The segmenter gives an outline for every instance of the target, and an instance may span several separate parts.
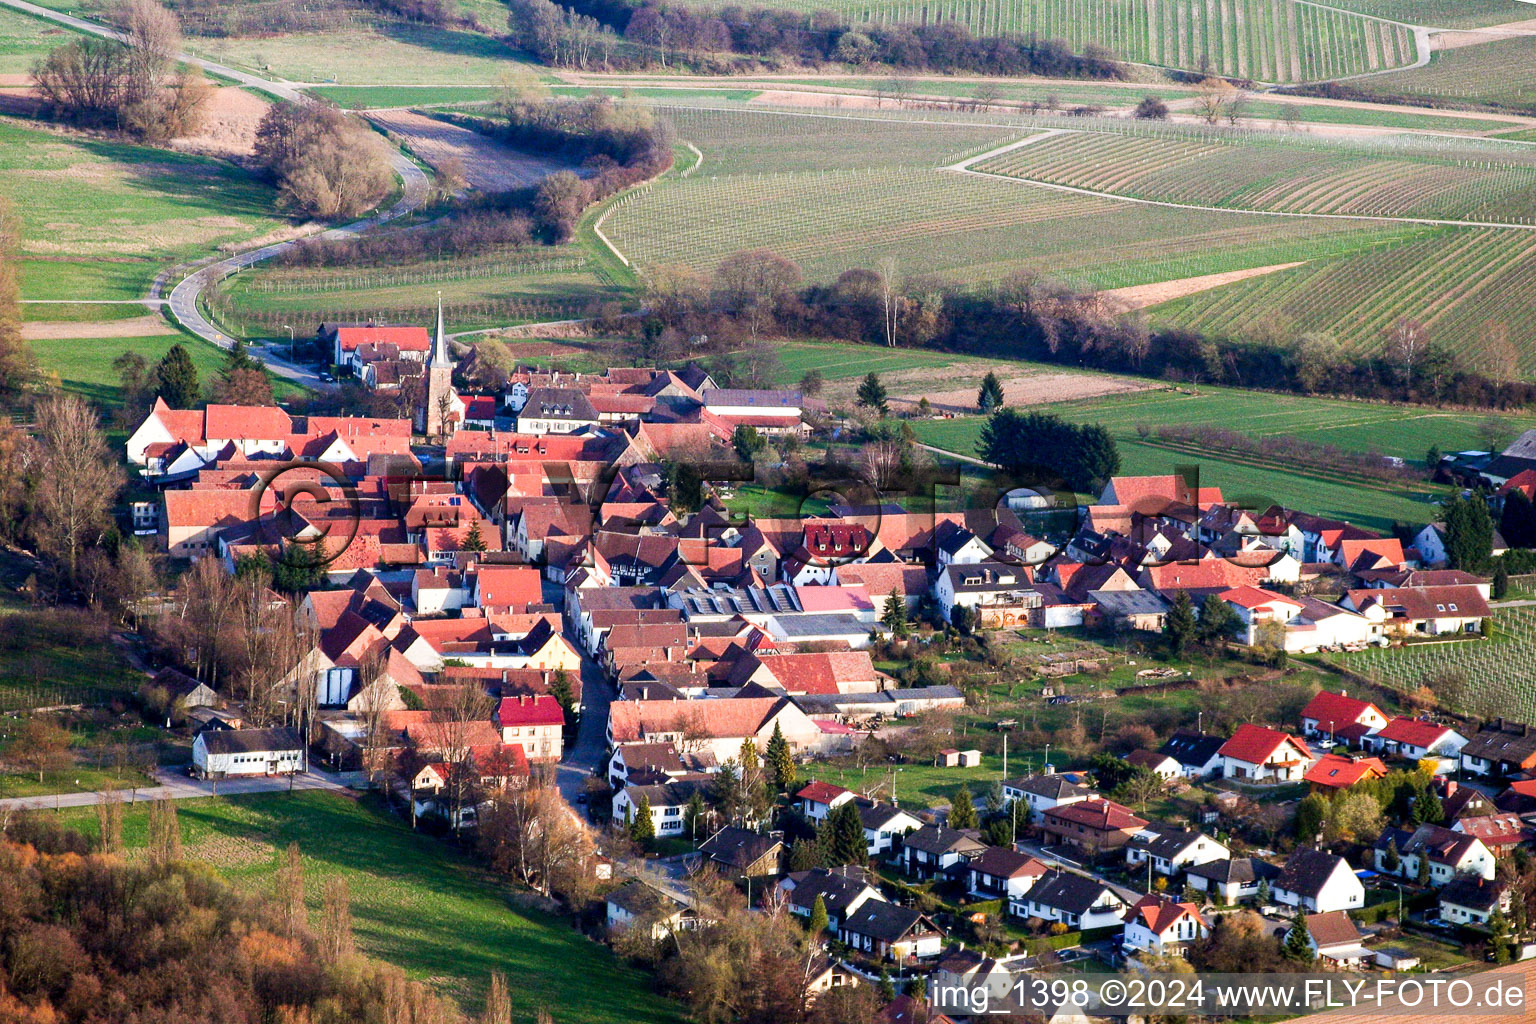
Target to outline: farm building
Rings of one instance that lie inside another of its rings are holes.
[[[216,779],[231,777],[299,773],[307,770],[307,756],[304,742],[298,730],[286,728],[209,730],[201,733],[194,739],[192,752],[194,772],[201,777]]]

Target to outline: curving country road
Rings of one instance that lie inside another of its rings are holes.
[[[150,299],[169,312],[183,328],[222,348],[231,348],[234,341],[199,312],[198,303],[201,293],[208,285],[293,247],[294,241],[286,241],[203,262],[171,289],[167,301],[159,302],[165,278],[175,276],[169,273],[156,281]],[[430,193],[427,175],[399,150],[391,148],[390,164],[402,182],[402,193],[394,205],[369,217],[310,237],[335,238],[349,237],[412,212],[422,206]],[[175,55],[177,60],[198,66],[211,73],[292,102],[311,102],[310,98],[290,84],[264,78],[182,52]],[[0,0],[1,5],[67,26],[79,32],[120,40],[123,34],[116,29],[20,0]],[[252,356],[263,359],[273,373],[309,388],[325,387],[312,370],[286,361],[266,351],[253,351]]]

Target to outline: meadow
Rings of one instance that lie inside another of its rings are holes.
[[[411,831],[406,824],[373,808],[372,802],[326,792],[296,792],[177,802],[185,859],[209,864],[239,889],[254,895],[270,895],[276,870],[289,843],[300,844],[311,920],[317,922],[325,879],[342,876],[349,883],[356,940],[361,953],[395,964],[459,1002],[470,1013],[479,1009],[491,971],[502,971],[509,977],[515,1020],[531,1020],[540,1009],[547,1009],[559,1024],[608,1024],[620,1020],[642,1024],[682,1021],[682,1009],[652,993],[648,978],[558,919],[516,907],[514,893],[504,881],[484,873],[441,840]],[[130,858],[140,855],[147,841],[147,809],[143,804],[125,807],[123,832]],[[95,834],[94,809],[71,811],[66,818],[87,834]]]
[[[35,340],[30,344],[41,371],[57,374],[63,390],[81,395],[102,406],[112,408],[121,405],[123,400],[117,371],[112,368],[112,361],[125,352],[136,352],[152,365],[158,362],[174,344],[179,343],[188,351],[197,369],[200,383],[206,390],[216,380],[226,358],[225,353],[211,343],[190,335],[177,333],[135,338],[119,337]],[[274,377],[274,392],[279,399],[299,394],[299,389],[281,378]]]
[[[35,61],[49,50],[76,37],[70,30],[41,19],[32,17],[9,8],[0,8],[0,75],[25,75],[30,71]]]
[[[1529,297],[1536,282],[1536,239],[1528,232],[1453,228],[1432,231],[1418,237],[1228,285],[1154,307],[1154,320],[1221,334],[1241,335],[1252,324],[1331,334],[1345,352],[1362,353],[1379,349],[1384,332],[1401,316],[1426,323],[1433,337],[1450,346],[1467,364],[1495,367],[1500,355],[1487,349],[1493,337],[1503,333],[1514,346],[1521,371],[1536,369],[1536,325],[1529,315]]]
[[[1427,131],[1478,134],[1498,133],[1516,126],[1514,122],[1458,116],[1451,114],[1413,113],[1390,109],[1373,109],[1368,107],[1309,104],[1304,101],[1248,100],[1241,108],[1242,118],[1251,121],[1281,121],[1293,115],[1300,124],[1354,125]]]
[[[273,230],[284,224],[273,212],[275,193],[271,187],[231,164],[176,152],[48,130],[17,119],[0,117],[0,175],[6,182],[5,193],[22,226],[21,285],[24,299],[134,299],[144,296],[153,277],[166,266]],[[33,307],[28,311],[46,315],[47,307]]]
[[[337,31],[297,33],[274,37],[190,39],[187,47],[197,55],[243,70],[278,76],[288,81],[333,86],[441,86],[494,85],[498,75],[515,67],[529,67],[519,53],[489,34],[406,23],[382,22]],[[505,15],[491,30],[500,32],[505,24]]]
[[[1221,426],[1253,437],[1284,436],[1335,447],[1342,451],[1395,456],[1419,464],[1431,445],[1449,451],[1484,447],[1480,428],[1491,417],[1401,405],[1367,403],[1204,387],[1196,394],[1170,389],[1035,406],[1073,421],[1103,423],[1117,438],[1125,474],[1165,474],[1182,465],[1198,464],[1207,482],[1220,486],[1228,497],[1256,504],[1280,503],[1318,514],[1340,517],[1374,529],[1387,530],[1394,521],[1425,523],[1436,514],[1430,502],[1448,493],[1444,487],[1408,482],[1398,485],[1358,480],[1345,473],[1274,463],[1260,457],[1195,449],[1159,439],[1153,432],[1160,426]],[[964,455],[973,455],[984,421],[979,415],[945,420],[919,420],[912,423],[919,442]],[[1536,423],[1532,417],[1499,417],[1505,443]]]
[[[1521,36],[1455,49],[1436,52],[1428,65],[1365,79],[1352,84],[1367,93],[1388,97],[1404,96],[1434,103],[1465,104],[1536,114],[1536,37]],[[1532,16],[1528,5],[1521,5],[1524,20]]]
[[[1122,0],[995,0],[991,3],[962,0],[783,0],[780,6],[804,12],[831,10],[858,24],[959,22],[979,36],[1012,35],[1063,39],[1078,51],[1089,45],[1103,46],[1124,60],[1271,82],[1305,82],[1407,65],[1417,57],[1412,35],[1405,26],[1364,18],[1351,12],[1282,0],[1148,0],[1133,3]]]
[[[1243,210],[1397,218],[1425,218],[1536,225],[1536,151],[1504,143],[1409,136],[1364,142],[1182,128],[1136,129],[1117,131],[1067,131],[1039,140],[975,165],[978,171],[1162,202]]]

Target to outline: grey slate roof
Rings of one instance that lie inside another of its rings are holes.
[[[1292,854],[1274,881],[1274,886],[1304,897],[1316,897],[1340,864],[1349,865],[1341,857],[1321,851],[1303,847]]]
[[[1208,764],[1226,740],[1222,737],[1205,735],[1192,732],[1181,731],[1173,734],[1167,742],[1159,749],[1159,753],[1172,757],[1182,765],[1198,768]]]
[[[871,900],[864,903],[843,922],[842,930],[888,942],[899,941],[915,930],[935,930],[923,915],[915,910],[886,902]]]
[[[201,735],[208,754],[236,754],[302,750],[305,745],[298,731],[290,728],[272,728],[268,729],[251,729],[210,731]]]
[[[1094,906],[1108,886],[1101,881],[1058,869],[1042,877],[1030,890],[1025,898],[1030,901],[1068,913],[1081,916]]]
[[[737,826],[725,826],[699,846],[699,851],[711,860],[739,869],[744,869],[783,846],[782,839],[763,835]]]
[[[1279,868],[1265,861],[1250,857],[1245,858],[1225,859],[1188,867],[1186,873],[1224,884],[1247,884],[1267,879],[1272,880],[1280,874]]]

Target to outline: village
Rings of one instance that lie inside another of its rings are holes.
[[[198,655],[160,667],[143,692],[193,739],[190,774],[205,782],[341,771],[387,793],[411,823],[462,838],[499,814],[499,793],[556,792],[593,843],[580,868],[597,883],[603,930],[626,952],[711,923],[694,890],[702,873],[804,920],[823,950],[808,990],[870,985],[896,997],[883,1012],[894,1022],[931,986],[1008,973],[1138,969],[1408,971],[1536,957],[1528,909],[1536,900],[1536,731],[1506,718],[1473,721],[1312,672],[1297,684],[1293,656],[1435,642],[1479,643],[1497,613],[1490,579],[1446,566],[1447,525],[1433,523],[1406,540],[1278,506],[1248,509],[1225,500],[1218,480],[1116,475],[1081,506],[1046,487],[1016,487],[992,507],[914,508],[883,498],[806,503],[800,515],[761,515],[722,500],[772,443],[792,451],[829,433],[826,404],[795,390],[719,389],[703,369],[613,368],[600,375],[517,372],[495,393],[461,392],[440,316],[437,329],[343,325],[322,330],[339,366],[377,389],[420,381],[415,418],[292,415],[277,406],[154,407],[127,439],[126,458],[141,476],[133,532],[179,560],[210,593],[245,580],[272,587],[269,611],[291,593],[297,613],[269,633],[269,681],[240,691],[206,678]],[[1303,686],[1304,703],[1260,699],[1214,732],[1188,703],[1091,752],[1050,742],[1029,705],[1083,733],[1081,703],[1197,687],[1178,659],[1197,648],[1208,663],[1252,666],[1247,690]],[[1048,646],[1061,636],[1070,656],[1023,679],[965,676],[1007,637]],[[1498,497],[1536,482],[1536,458],[1482,462]],[[1132,685],[1094,692],[1076,673],[1117,659]],[[897,778],[910,767],[938,785],[903,797]]]

